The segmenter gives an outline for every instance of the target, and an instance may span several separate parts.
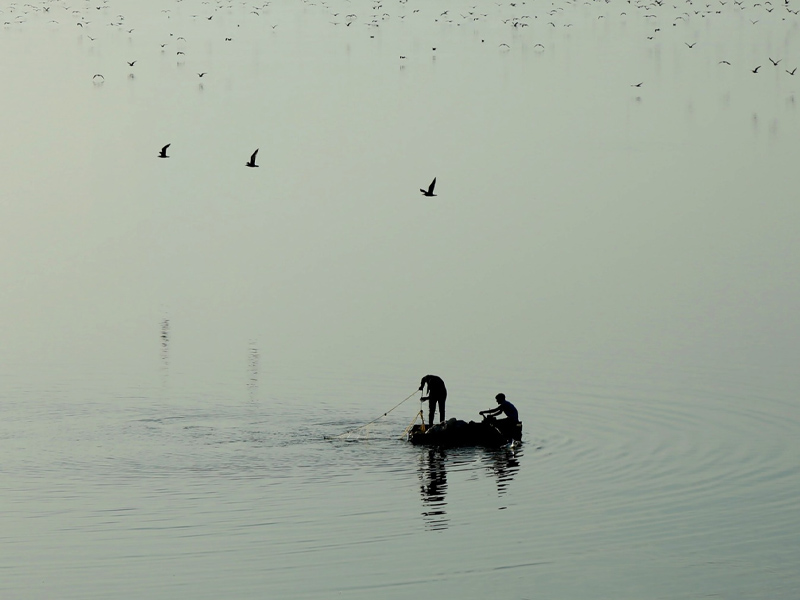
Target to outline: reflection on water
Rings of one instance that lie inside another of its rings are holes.
[[[161,359],[162,365],[165,371],[169,368],[169,342],[170,320],[167,318],[163,318],[161,322],[160,338],[161,352]]]
[[[518,457],[522,457],[522,444],[512,447],[498,449],[487,454],[486,458],[488,463],[487,468],[496,478],[498,496],[504,495],[508,490],[509,485],[516,475],[519,470],[519,462]]]
[[[260,356],[256,340],[250,340],[248,350],[248,376],[247,387],[251,401],[256,398],[255,397],[258,391],[259,381],[259,364]]]
[[[519,460],[522,456],[522,444],[511,447],[496,449],[472,448],[451,449],[435,448],[426,448],[420,458],[419,475],[422,504],[422,516],[427,530],[443,530],[449,527],[450,520],[447,512],[448,468],[454,471],[466,471],[485,472],[491,475],[495,480],[498,497],[504,496],[508,491],[510,485],[519,472],[520,466]],[[504,510],[507,506],[500,506]]]
[[[170,319],[166,317],[161,319],[160,330],[160,369],[161,383],[162,387],[167,387],[169,379],[170,355]]]
[[[446,460],[446,450],[438,448],[429,448],[420,464],[420,479],[423,483],[420,487],[423,507],[422,515],[427,529],[432,530],[447,529],[448,521],[446,510],[447,473]]]

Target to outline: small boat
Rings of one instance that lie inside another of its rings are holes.
[[[498,448],[520,440],[522,435],[522,422],[507,423],[505,419],[498,420],[486,419],[480,422],[467,422],[453,418],[425,429],[420,425],[416,424],[408,431],[408,441],[415,445],[446,447],[480,446],[494,448]]]

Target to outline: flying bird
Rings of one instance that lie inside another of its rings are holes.
[[[133,67],[137,61],[135,60],[133,61],[128,61],[127,64],[131,67]]]
[[[429,186],[427,191],[421,188],[420,187],[420,192],[425,196],[430,197],[437,196],[433,193],[436,182],[436,178],[435,177]]]
[[[198,77],[202,78],[202,77],[208,73],[204,72],[201,72],[203,73],[198,73]]]
[[[168,158],[170,157],[166,154],[167,150],[171,144],[169,143],[162,147],[162,148],[158,156],[160,158]]]
[[[751,70],[752,73],[757,73],[758,71],[761,67],[761,65],[758,66]]]
[[[257,153],[258,153],[259,149],[256,149],[251,156],[250,160],[246,163],[247,168],[248,167],[256,167],[260,166],[255,163]]]

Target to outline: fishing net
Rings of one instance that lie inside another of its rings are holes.
[[[416,394],[420,390],[415,390],[414,392],[378,417],[365,424],[336,435],[323,436],[329,440],[356,441],[362,441],[367,440],[379,433],[381,429],[378,422],[389,414]],[[422,410],[415,417],[415,421],[407,428],[403,435],[404,438],[411,429],[416,421],[416,418],[421,417]]]

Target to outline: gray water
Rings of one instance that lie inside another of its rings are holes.
[[[800,342],[798,112],[800,45],[795,0],[785,3],[471,2],[331,2],[209,3],[197,1],[0,2],[1,137],[0,166],[0,598],[486,598],[797,598],[800,593],[800,466]],[[448,383],[448,416],[475,420],[501,391],[518,407],[526,429],[521,446],[513,449],[432,451],[409,446],[401,435],[420,409],[416,387],[423,374],[437,373]],[[420,195],[436,176],[436,198]],[[257,147],[257,169],[243,166]]]

